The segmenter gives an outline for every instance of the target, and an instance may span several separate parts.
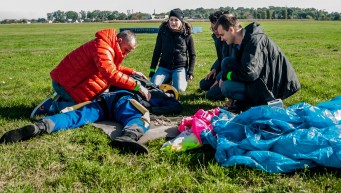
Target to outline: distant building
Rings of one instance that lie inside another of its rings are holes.
[[[152,16],[152,20],[164,20],[168,19],[168,15],[160,14],[152,14],[151,18]]]
[[[152,20],[164,20],[168,19],[168,15],[166,14],[157,14],[156,15],[155,10],[154,8],[154,12],[151,17],[152,17]]]

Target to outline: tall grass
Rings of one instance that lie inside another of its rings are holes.
[[[270,174],[241,166],[226,168],[219,166],[214,159],[214,150],[208,147],[182,153],[165,153],[159,149],[166,139],[155,140],[147,144],[151,153],[147,155],[138,156],[120,153],[108,145],[110,141],[107,136],[98,129],[90,125],[78,129],[65,131],[35,138],[28,141],[10,145],[0,145],[0,192],[337,192],[341,189],[340,170],[325,168],[309,169],[288,174]],[[0,136],[5,132],[30,123],[29,114],[36,105],[52,93],[51,81],[49,73],[66,54],[94,37],[95,32],[103,28],[140,27],[159,27],[159,23],[104,24],[64,24],[0,25]],[[339,95],[341,90],[341,67],[340,63],[341,43],[341,26],[339,22],[302,22],[298,21],[286,22],[261,22],[266,34],[279,45],[294,66],[303,89],[283,102],[287,106],[300,102],[306,102],[314,105]],[[194,34],[197,57],[194,80],[189,83],[188,91],[180,96],[185,109],[183,115],[192,115],[198,108],[210,109],[224,104],[220,101],[207,101],[203,93],[197,93],[198,81],[205,76],[216,57],[208,23],[191,23],[203,27],[203,33]],[[131,67],[148,74],[156,37],[156,34],[137,34],[139,42],[138,48],[125,59],[123,65]],[[242,23],[244,27],[248,23]]]

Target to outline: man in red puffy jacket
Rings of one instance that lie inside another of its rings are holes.
[[[60,62],[58,66],[51,71],[52,84],[55,91],[64,102],[79,103],[93,100],[107,89],[111,85],[124,89],[138,91],[149,101],[150,95],[148,90],[139,84],[140,83],[130,76],[135,74],[146,78],[141,72],[137,72],[131,68],[121,66],[122,61],[130,52],[134,50],[137,44],[137,40],[135,34],[128,30],[117,33],[115,29],[105,29],[97,32],[96,34],[96,38],[82,45],[70,53]],[[38,114],[45,113],[51,104],[51,99],[47,99],[35,108],[31,114],[31,118]],[[61,110],[58,106],[57,111]]]

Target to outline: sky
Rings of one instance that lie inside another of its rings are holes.
[[[167,12],[175,8],[185,9],[206,8],[212,8],[227,7],[227,6],[236,8],[240,7],[249,8],[259,8],[273,6],[284,7],[315,8],[320,10],[324,10],[328,12],[337,12],[341,13],[341,0],[1,0],[0,5],[0,20],[7,19],[31,19],[46,18],[48,13],[60,10],[65,12],[68,11],[74,11],[78,12],[82,10],[87,11],[99,10],[104,11],[117,11],[127,13],[127,9],[133,12],[140,12],[152,14],[155,9],[155,13]]]

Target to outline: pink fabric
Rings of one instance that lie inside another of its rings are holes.
[[[178,128],[179,131],[182,132],[190,129],[195,135],[198,139],[200,143],[201,145],[202,143],[202,142],[200,138],[200,134],[203,130],[208,129],[213,132],[212,128],[211,121],[214,116],[218,116],[220,111],[218,106],[217,108],[206,111],[202,109],[200,109],[193,115],[192,116],[183,118]]]

